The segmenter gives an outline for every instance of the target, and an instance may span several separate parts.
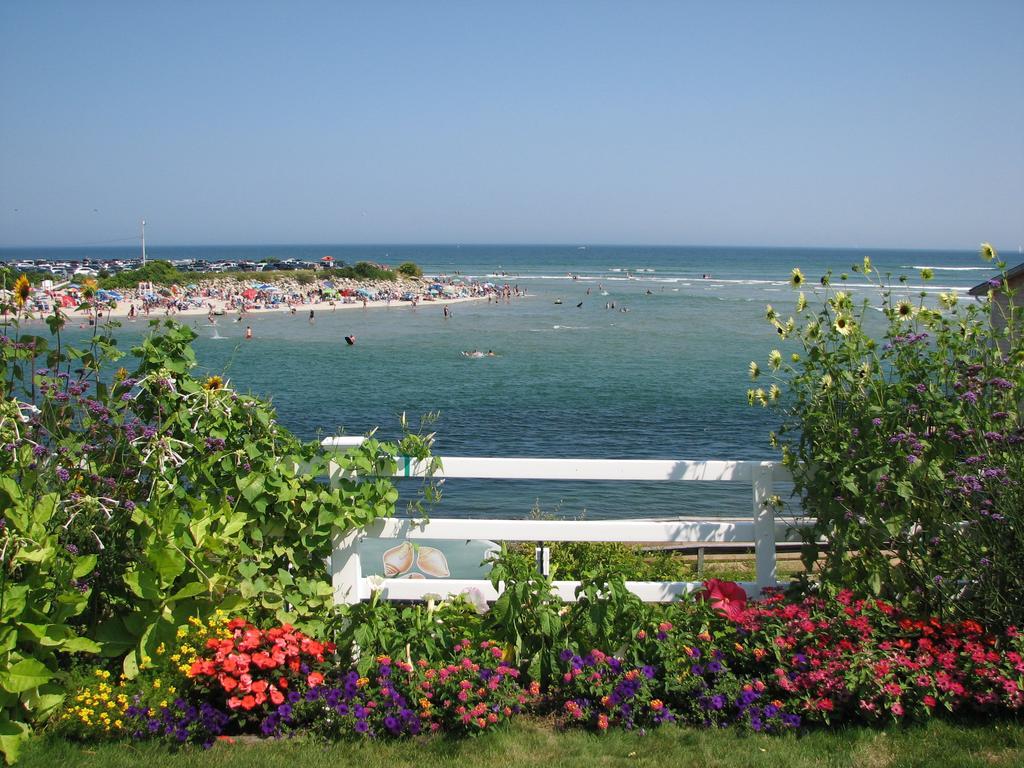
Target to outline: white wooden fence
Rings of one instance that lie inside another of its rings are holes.
[[[474,540],[551,542],[556,541],[660,543],[732,543],[752,545],[755,551],[756,581],[741,583],[750,596],[756,597],[764,587],[780,586],[776,576],[776,541],[797,540],[797,529],[810,524],[807,520],[783,521],[776,518],[770,500],[773,483],[791,480],[787,470],[780,463],[750,461],[629,460],[586,459],[442,457],[442,469],[433,475],[437,478],[459,478],[592,481],[693,481],[742,483],[752,488],[751,513],[745,517],[718,517],[707,519],[569,521],[506,519],[431,519],[425,523],[401,518],[380,519],[363,528],[336,534],[330,566],[336,603],[354,603],[367,598],[378,588],[386,600],[416,600],[430,594],[447,596],[475,589],[489,602],[500,594],[488,580],[380,578],[364,576],[360,555],[361,543],[368,538],[418,541],[426,539],[461,541]],[[668,602],[702,586],[702,582],[626,582],[629,589],[647,602]],[[423,477],[427,466],[407,457],[399,457],[396,477]],[[563,599],[574,600],[578,581],[554,581],[555,590]],[[322,442],[326,449],[335,450],[359,444],[363,438],[328,438]],[[333,483],[338,477],[334,468],[330,478]]]

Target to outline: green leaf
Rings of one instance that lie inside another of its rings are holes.
[[[79,579],[91,573],[97,562],[97,555],[93,554],[81,556],[76,559],[73,571],[73,578]]]
[[[157,580],[157,576],[151,571],[147,569],[143,571],[132,571],[124,575],[123,580],[132,592],[138,597],[148,600],[157,600],[161,594]]]
[[[9,621],[22,613],[26,605],[26,597],[29,589],[28,585],[16,585],[6,587],[2,596],[2,611],[0,611],[0,621]]]
[[[6,690],[12,693],[20,693],[35,688],[48,682],[53,676],[53,672],[39,661],[33,658],[28,658],[20,661],[10,667],[6,674],[0,677],[0,684]]]
[[[199,581],[195,581],[185,585],[167,600],[168,604],[207,593],[207,587],[205,583]]]
[[[187,562],[183,554],[177,550],[170,547],[158,547],[150,550],[147,554],[150,561],[156,568],[161,582],[170,585],[185,569]]]
[[[236,483],[244,498],[251,503],[263,493],[265,488],[265,479],[262,474],[254,472],[248,475],[237,478]]]
[[[97,643],[89,638],[76,636],[65,640],[61,646],[61,650],[71,653],[72,652],[99,653],[102,647]]]
[[[3,754],[8,765],[13,765],[18,761],[20,754],[20,748],[23,741],[30,733],[30,729],[25,723],[0,719],[0,750]]]
[[[102,623],[93,635],[100,644],[102,654],[106,657],[119,657],[135,645],[135,639],[120,619],[116,618]]]

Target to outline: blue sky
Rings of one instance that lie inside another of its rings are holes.
[[[61,2],[5,0],[0,15],[0,245],[84,245],[133,236],[142,215],[153,243],[633,243],[974,248],[982,239],[1016,251],[1024,236],[1024,1],[956,2],[366,2]]]

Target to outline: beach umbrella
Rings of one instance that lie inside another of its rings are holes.
[[[323,284],[323,288],[326,289],[335,289],[336,287],[335,283],[331,281],[325,281]]]
[[[69,307],[73,306],[77,304],[76,300],[72,297],[67,295],[60,296],[60,302],[62,307]]]
[[[334,261],[334,258],[330,256],[323,256],[320,261],[328,265]]]
[[[356,290],[356,295],[364,296],[368,298],[371,298],[375,295],[370,291],[364,288],[360,288]]]
[[[243,297],[250,300],[255,299],[258,294],[258,291],[252,288],[249,288],[242,292]]]
[[[108,290],[107,293],[114,299],[121,302],[124,298],[122,294],[117,291],[113,290]]]

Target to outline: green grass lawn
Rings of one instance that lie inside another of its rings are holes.
[[[300,740],[260,741],[218,745],[209,751],[191,747],[177,751],[155,744],[80,745],[53,738],[35,739],[25,747],[20,765],[26,768],[79,768],[150,765],[155,766],[218,768],[292,765],[296,768],[430,768],[453,765],[470,768],[599,766],[716,767],[754,766],[883,768],[902,766],[948,766],[957,768],[1024,765],[1024,721],[1001,721],[988,724],[952,725],[936,721],[925,725],[906,728],[873,729],[860,727],[781,737],[738,734],[734,731],[704,731],[667,727],[645,735],[615,731],[601,736],[577,731],[559,732],[540,720],[525,720],[505,729],[468,739],[425,738],[394,742],[370,743],[361,741],[329,744]]]

